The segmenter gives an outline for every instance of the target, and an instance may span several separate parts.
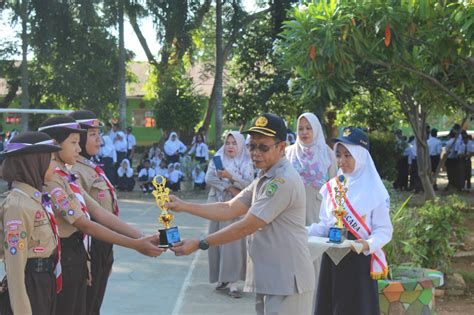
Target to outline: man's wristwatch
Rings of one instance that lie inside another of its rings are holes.
[[[209,244],[205,239],[201,239],[199,242],[199,249],[203,250],[207,250],[209,248]]]

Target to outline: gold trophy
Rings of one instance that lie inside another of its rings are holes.
[[[168,210],[166,203],[170,202],[169,193],[169,189],[165,186],[167,181],[165,177],[159,175],[154,177],[152,183],[155,188],[152,193],[155,198],[156,203],[161,212],[159,216],[159,222],[164,225],[165,229],[159,229],[160,241],[159,247],[163,248],[167,248],[172,247],[172,244],[180,242],[180,235],[177,227],[170,227],[174,217]]]
[[[346,216],[347,212],[344,208],[343,205],[346,199],[346,194],[348,189],[345,187],[346,179],[342,174],[336,178],[337,187],[335,187],[335,200],[337,205],[336,209],[333,210],[333,214],[336,218],[336,222],[334,226],[329,229],[329,242],[336,243],[340,243],[346,239],[347,239],[347,230],[344,226],[343,222],[343,218]]]

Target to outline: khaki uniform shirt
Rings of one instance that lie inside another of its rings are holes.
[[[3,252],[9,291],[12,309],[14,314],[32,314],[30,302],[27,293],[25,283],[25,268],[28,258],[47,258],[56,253],[57,247],[57,243],[49,220],[47,211],[43,207],[41,201],[42,194],[34,188],[24,183],[14,182],[12,190],[0,206],[0,238],[2,246],[0,252]]]
[[[77,162],[72,168],[72,172],[78,175],[78,181],[83,190],[103,208],[113,213],[114,209],[114,200],[105,181],[101,176],[96,173],[94,164],[84,157],[80,157]]]
[[[248,264],[245,291],[255,292],[260,294],[273,295],[290,295],[313,291],[315,286],[315,276],[310,254],[307,244],[307,232],[305,226],[305,188],[300,176],[284,156],[280,161],[264,174],[255,180],[235,198],[247,205],[250,213],[266,222],[266,226],[249,236],[248,252],[250,257]]]
[[[53,179],[45,184],[45,191],[51,194],[52,202],[52,208],[58,223],[59,233],[61,238],[67,238],[79,230],[72,224],[78,219],[86,215],[81,211],[81,205],[74,193],[70,188],[69,183],[58,174],[56,172]],[[70,172],[63,166],[60,166],[61,169],[68,173]]]

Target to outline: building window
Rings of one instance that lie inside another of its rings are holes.
[[[154,116],[154,112],[146,109],[140,108],[138,109],[134,109],[133,112],[132,122],[134,127],[148,127],[152,128],[156,126],[156,121]]]

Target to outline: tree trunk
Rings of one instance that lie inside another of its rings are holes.
[[[223,84],[223,76],[224,60],[222,40],[222,4],[221,0],[216,0],[216,64],[214,86],[216,111],[215,116],[215,130],[216,134],[215,143],[216,148],[220,147],[222,128],[222,118]]]
[[[410,92],[405,90],[402,95],[397,93],[397,97],[401,105],[401,107],[407,118],[411,126],[415,136],[417,148],[417,161],[418,173],[424,193],[423,197],[424,201],[434,199],[436,195],[433,186],[433,181],[431,177],[431,166],[429,152],[427,143],[426,122],[427,114],[422,105],[416,103],[413,98]]]
[[[123,0],[118,0],[119,7],[118,14],[119,42],[119,63],[118,68],[119,80],[119,97],[118,101],[119,105],[120,122],[123,129],[126,124],[126,92],[125,59],[124,36],[124,4]]]
[[[21,3],[21,14],[22,32],[21,36],[22,44],[22,53],[21,76],[21,86],[22,90],[21,95],[21,109],[29,109],[29,77],[27,60],[28,46],[28,32],[27,28],[28,12],[28,0],[23,0]],[[21,131],[28,131],[28,126],[29,114],[21,114]]]

